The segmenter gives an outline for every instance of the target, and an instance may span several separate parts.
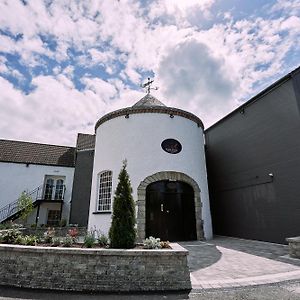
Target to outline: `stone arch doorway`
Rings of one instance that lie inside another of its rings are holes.
[[[203,228],[203,223],[201,213],[201,209],[202,205],[200,195],[200,189],[198,185],[192,178],[187,175],[183,173],[172,171],[167,171],[163,172],[159,172],[147,177],[142,181],[138,187],[137,194],[138,197],[137,202],[137,229],[138,241],[142,241],[146,236],[146,193],[147,187],[151,184],[156,182],[163,181],[167,184],[169,182],[180,182],[188,184],[193,190],[194,210],[195,223],[196,231],[194,239],[200,240],[204,239]]]
[[[194,190],[189,184],[182,181],[177,181],[161,180],[149,184],[146,189],[146,237],[153,236],[165,241],[189,241],[197,239],[196,232],[195,206],[194,199]]]

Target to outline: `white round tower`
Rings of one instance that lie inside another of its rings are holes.
[[[203,124],[198,117],[188,112],[175,108],[167,107],[152,95],[148,94],[133,106],[112,112],[99,119],[95,126],[96,134],[96,141],[88,225],[89,230],[95,227],[107,234],[110,227],[113,203],[113,195],[118,182],[118,175],[121,169],[123,160],[127,159],[127,168],[131,181],[134,199],[136,203],[138,237],[140,241],[149,236],[159,237],[163,240],[173,241],[203,239],[208,239],[212,238],[211,216],[210,212],[204,146]]]

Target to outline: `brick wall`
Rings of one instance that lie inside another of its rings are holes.
[[[13,245],[0,245],[0,285],[47,289],[82,291],[105,291],[109,292],[124,291],[155,291],[178,290],[187,290],[191,289],[190,275],[187,264],[187,257],[188,251],[177,244],[172,244],[172,249],[152,250],[138,250],[132,249],[128,250],[108,249],[86,249],[64,248],[36,247]]]

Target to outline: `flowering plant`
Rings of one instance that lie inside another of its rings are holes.
[[[77,228],[72,228],[68,230],[68,237],[69,235],[72,239],[74,243],[77,239],[78,237],[78,235],[79,233]]]

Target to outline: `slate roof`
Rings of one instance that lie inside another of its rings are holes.
[[[75,148],[73,147],[61,146],[45,144],[26,142],[0,139],[0,161],[5,162],[22,163],[31,164],[50,165],[57,166],[74,167],[75,163]]]
[[[133,107],[129,107],[117,110],[109,113],[100,118],[97,122],[95,126],[96,131],[98,127],[105,122],[117,117],[124,116],[125,118],[129,118],[130,114],[154,113],[167,114],[171,116],[169,117],[180,116],[186,118],[193,121],[200,127],[204,128],[202,121],[198,117],[191,113],[183,110],[171,107],[163,106],[131,106]]]
[[[133,107],[145,107],[162,106],[166,106],[163,103],[156,98],[150,94],[146,94],[145,96],[132,106]]]
[[[78,133],[77,140],[76,150],[78,151],[83,150],[90,150],[95,148],[95,135],[88,134]]]
[[[160,101],[150,94],[146,94],[145,96],[132,106],[120,109],[109,113],[101,117],[97,122],[95,126],[95,132],[99,126],[105,122],[114,118],[122,116],[125,116],[125,118],[129,118],[130,114],[152,113],[169,114],[172,118],[175,116],[180,116],[188,119],[193,121],[200,127],[204,128],[202,121],[198,117],[191,113],[177,108],[169,107],[165,105]]]

